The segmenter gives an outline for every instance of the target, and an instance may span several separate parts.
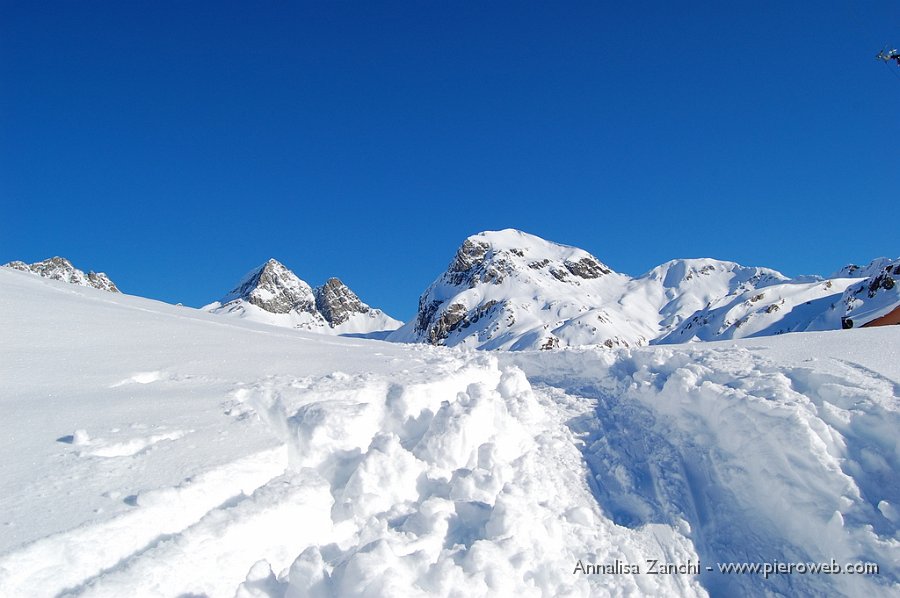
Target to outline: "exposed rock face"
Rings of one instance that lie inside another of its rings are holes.
[[[471,288],[480,283],[499,284],[510,271],[510,264],[502,252],[493,253],[491,245],[486,242],[470,239],[465,240],[458,250],[453,261],[447,269],[447,279],[450,284],[457,285],[466,285]]]
[[[224,304],[237,299],[242,299],[270,313],[285,314],[293,311],[315,314],[315,297],[311,287],[278,261],[271,258],[263,265],[246,276],[239,284],[223,301]]]
[[[352,314],[365,314],[371,309],[359,299],[357,295],[337,278],[330,278],[325,284],[314,290],[316,308],[331,326],[337,326],[349,320]]]
[[[116,285],[103,273],[98,273],[90,271],[86,274],[81,270],[74,267],[70,261],[61,257],[55,257],[30,264],[19,261],[12,261],[3,266],[35,274],[43,277],[61,281],[80,286],[86,286],[110,292],[120,292]]]
[[[591,256],[586,256],[576,262],[570,261],[564,261],[565,268],[574,275],[584,279],[595,279],[605,274],[609,274],[613,272]]]
[[[337,278],[331,278],[323,285],[314,289],[281,263],[271,258],[266,263],[247,274],[233,290],[219,301],[202,308],[213,313],[228,314],[270,324],[336,334],[362,334],[395,329],[402,324],[377,309],[373,309],[361,301],[358,296]]]

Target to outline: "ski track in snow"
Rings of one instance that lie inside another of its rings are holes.
[[[183,482],[180,486],[147,491],[128,498],[138,508],[97,524],[90,524],[36,541],[22,549],[0,558],[0,584],[5,596],[53,596],[73,593],[92,579],[100,577],[121,567],[130,560],[150,550],[157,544],[175,536],[211,512],[238,502],[267,482],[283,473],[285,465],[285,452],[282,447],[247,457]]]

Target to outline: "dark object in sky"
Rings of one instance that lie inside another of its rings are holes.
[[[876,60],[877,59],[881,60],[887,63],[893,60],[900,66],[900,52],[896,49],[887,50],[886,46],[884,50],[883,48],[876,56]]]

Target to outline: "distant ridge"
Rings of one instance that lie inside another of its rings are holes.
[[[116,293],[120,292],[116,285],[109,279],[105,273],[97,273],[91,270],[87,274],[73,265],[68,259],[58,256],[30,264],[20,261],[12,261],[2,266],[5,267],[35,274],[47,278],[81,286],[85,286]]]

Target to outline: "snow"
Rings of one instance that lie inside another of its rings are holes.
[[[900,401],[900,330],[896,327],[781,335],[718,342],[614,349],[591,347],[549,351],[489,352],[323,336],[71,285],[4,268],[0,273],[0,406],[5,416],[0,422],[0,593],[4,596],[495,596],[572,596],[895,595],[900,588]],[[878,563],[879,575],[727,575],[702,569],[699,574],[574,574],[576,563],[684,563],[825,561]],[[772,292],[784,282],[772,276],[758,292]],[[655,305],[666,296],[646,294]]]

